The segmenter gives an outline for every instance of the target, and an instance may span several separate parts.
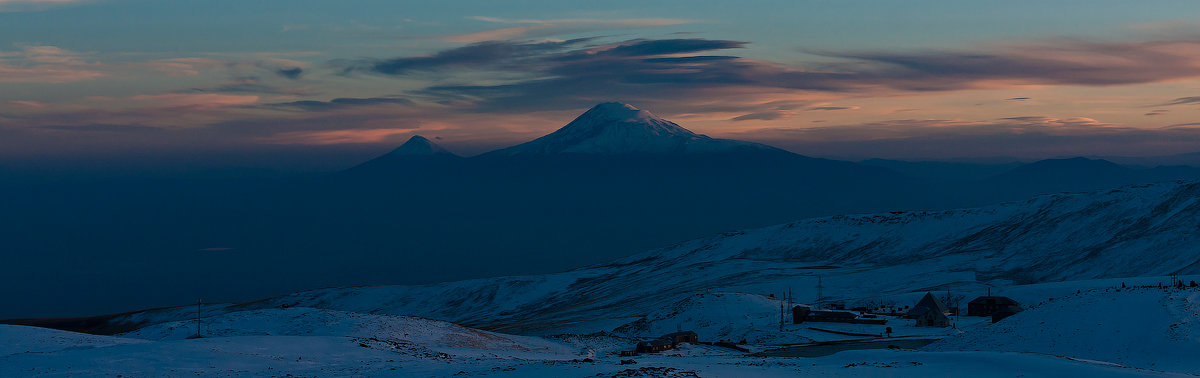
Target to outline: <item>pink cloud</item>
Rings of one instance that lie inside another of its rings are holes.
[[[10,104],[28,108],[41,109],[46,107],[46,104],[42,102],[34,101],[18,100],[13,101],[9,101]]]
[[[397,128],[386,128],[382,129],[363,129],[341,130],[313,131],[286,132],[259,139],[263,142],[273,144],[327,145],[355,143],[373,143],[386,141],[398,135],[410,132],[413,129]]]
[[[557,35],[607,30],[628,29],[670,26],[696,22],[691,20],[663,18],[605,19],[551,19],[547,20],[533,19],[506,19],[491,17],[476,17],[471,17],[471,19],[492,23],[507,24],[525,24],[521,26],[516,26],[465,34],[446,36],[441,39],[452,42],[469,43],[509,40],[524,38],[547,37]]]
[[[466,34],[448,36],[443,38],[445,41],[464,43],[473,43],[486,41],[503,40],[513,39],[522,37],[538,29],[543,29],[554,28],[554,25],[530,25],[524,26],[511,27]]]
[[[50,83],[54,84],[83,81],[109,76],[100,70],[104,65],[84,61],[82,54],[66,50],[53,46],[31,45],[21,45],[18,51],[6,52],[0,50],[0,82],[17,83]]]
[[[134,64],[141,67],[145,67],[170,76],[195,76],[206,70],[226,69],[231,70],[250,70],[258,68],[272,70],[284,68],[299,68],[304,69],[311,67],[309,63],[291,59],[258,56],[254,55],[249,57],[225,57],[219,58],[197,57],[190,57],[163,59]]]
[[[260,96],[248,95],[232,95],[209,93],[170,93],[141,95],[122,97],[88,97],[79,103],[46,103],[26,100],[10,102],[15,107],[21,107],[23,111],[13,111],[9,120],[0,119],[0,127],[8,126],[22,128],[33,128],[45,126],[73,126],[94,124],[115,125],[148,125],[156,127],[197,127],[227,120],[256,116],[256,112],[246,106],[257,103]]]
[[[172,93],[170,94],[142,95],[121,98],[107,97],[93,97],[89,99],[96,101],[130,101],[155,107],[174,108],[213,108],[253,104],[258,101],[259,96],[251,95],[233,95],[206,93]]]
[[[73,67],[57,66],[43,67],[17,67],[6,65],[0,63],[0,82],[17,83],[46,83],[55,84],[90,80],[102,77],[109,76],[107,74],[93,70]]]
[[[170,76],[191,76],[198,75],[202,69],[207,69],[221,66],[223,62],[217,59],[205,58],[174,58],[151,61],[143,63],[146,67]]]

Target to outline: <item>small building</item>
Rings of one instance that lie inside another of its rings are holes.
[[[916,319],[916,325],[923,327],[946,327],[950,325],[950,320],[946,315],[947,309],[945,305],[931,293],[927,293],[913,308],[906,313],[905,318]]]
[[[657,339],[655,340],[645,341],[641,342],[636,345],[636,353],[652,353],[665,351],[675,348],[675,343],[666,339]]]
[[[793,316],[793,324],[800,324],[804,322],[807,318],[809,313],[811,312],[811,308],[809,306],[799,305],[792,308]]]
[[[883,318],[873,317],[865,317],[856,312],[843,310],[814,310],[807,306],[797,306],[793,308],[793,318],[794,324],[799,324],[805,322],[832,322],[843,323],[866,324],[886,324],[887,320]]]
[[[661,336],[660,338],[653,340],[640,342],[636,346],[636,353],[651,353],[674,349],[679,343],[685,343],[698,344],[698,334],[692,331],[682,331]]]
[[[692,331],[683,331],[665,335],[659,338],[673,341],[671,342],[675,344],[684,343],[698,344],[698,334]]]
[[[1010,298],[1001,296],[992,296],[988,295],[979,297],[969,302],[967,316],[982,316],[980,317],[992,316],[998,311],[1003,309],[1009,311],[1013,307],[1020,308],[1020,304],[1016,301]]]
[[[950,319],[943,313],[932,310],[929,310],[922,313],[916,317],[916,326],[921,327],[946,327],[950,326]]]

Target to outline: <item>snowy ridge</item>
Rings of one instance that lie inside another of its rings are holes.
[[[567,153],[578,154],[666,154],[726,152],[740,150],[783,151],[768,146],[749,142],[711,138],[688,130],[676,124],[624,103],[609,102],[597,105],[557,131],[526,143],[488,153],[484,156],[507,156],[540,155]]]
[[[954,286],[955,290],[981,290],[988,286],[1073,280],[1200,273],[1200,182],[1146,185],[1093,193],[1061,194],[981,208],[938,212],[913,212],[816,218],[783,225],[695,240],[605,264],[555,274],[482,279],[429,285],[338,288],[297,293],[260,302],[260,306],[301,306],[370,313],[414,315],[507,332],[534,334],[611,330],[699,292],[716,291],[781,294],[790,288],[801,301],[815,301],[816,276],[824,277],[826,300],[862,300]]]

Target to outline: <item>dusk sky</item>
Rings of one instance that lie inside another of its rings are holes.
[[[704,134],[766,143],[806,155],[837,158],[942,159],[1008,157],[1028,159],[1070,156],[1147,156],[1200,152],[1200,22],[1200,2],[1186,0],[1141,2],[1115,0],[970,2],[958,1],[751,1],[740,4],[685,1],[326,1],[0,0],[0,161],[156,159],[157,155],[220,160],[243,165],[300,165],[333,170],[394,147],[417,133],[466,156],[522,142],[553,131],[596,103],[619,99]]]

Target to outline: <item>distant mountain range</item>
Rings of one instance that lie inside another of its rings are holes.
[[[25,307],[62,315],[67,311],[108,312],[190,302],[197,296],[227,301],[246,300],[319,287],[373,284],[423,283],[494,276],[553,272],[607,261],[660,246],[722,232],[840,214],[961,208],[1026,199],[1038,194],[1106,189],[1122,185],[1200,178],[1200,169],[1189,167],[1134,168],[1099,160],[1069,159],[1000,166],[886,161],[848,162],[809,157],[756,143],[710,138],[626,104],[604,103],[592,108],[561,129],[533,141],[471,157],[461,157],[418,135],[388,154],[321,178],[253,182],[139,181],[30,186],[0,184],[0,195],[21,200],[2,203],[7,216],[0,220],[1,257],[11,262],[0,268],[0,294]],[[0,309],[0,317],[44,316],[47,312],[27,314],[10,307]]]

